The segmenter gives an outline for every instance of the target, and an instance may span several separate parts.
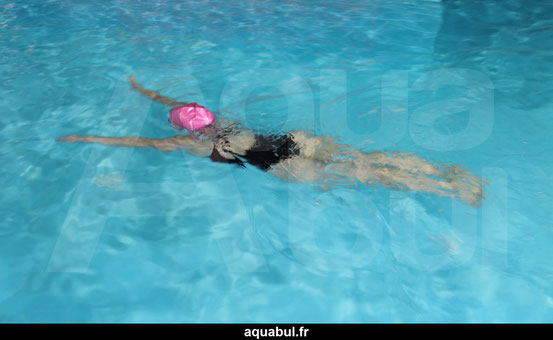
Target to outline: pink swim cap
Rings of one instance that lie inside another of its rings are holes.
[[[181,106],[172,109],[170,113],[170,122],[172,126],[176,128],[181,130],[184,128],[191,131],[196,131],[206,126],[211,124],[215,118],[213,114],[206,108],[196,103],[192,103]]]

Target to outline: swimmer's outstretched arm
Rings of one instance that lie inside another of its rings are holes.
[[[201,142],[189,136],[178,135],[163,139],[157,139],[138,137],[115,137],[87,136],[71,135],[57,139],[58,142],[67,142],[71,143],[75,142],[88,143],[94,143],[113,146],[138,147],[146,148],[147,147],[151,147],[161,151],[168,151],[185,150],[200,155],[209,155],[212,148],[212,144]]]
[[[130,76],[129,81],[131,85],[134,89],[150,99],[160,102],[169,106],[175,106],[186,105],[186,102],[179,102],[172,99],[168,97],[163,96],[152,90],[146,89],[139,84],[135,76]]]

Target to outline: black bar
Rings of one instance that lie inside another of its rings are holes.
[[[528,330],[527,326],[546,326],[546,324],[323,324],[299,323],[297,324],[0,324],[4,331],[14,330],[19,338],[26,333],[38,333],[42,336],[49,332],[56,336],[62,335],[66,332],[74,331],[79,333],[71,333],[73,338],[78,335],[110,336],[122,331],[127,339],[131,332],[141,336],[151,336],[157,339],[169,334],[178,335],[178,339],[206,339],[212,337],[219,339],[293,339],[297,340],[306,339],[323,339],[327,338],[336,339],[379,339],[384,340],[397,335],[413,336],[416,332],[426,337],[438,336],[442,338],[453,334],[458,335],[465,331],[467,335],[483,334],[487,330],[502,328],[510,332],[516,328]]]

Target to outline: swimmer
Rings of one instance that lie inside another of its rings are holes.
[[[323,136],[317,136],[301,130],[277,135],[264,135],[242,128],[237,122],[219,120],[206,108],[196,103],[179,102],[142,87],[134,77],[129,77],[130,85],[143,95],[171,107],[169,122],[175,129],[188,131],[188,135],[181,135],[160,139],[137,137],[112,137],[71,135],[57,139],[61,142],[70,142],[93,143],[115,146],[153,148],[165,152],[183,150],[197,156],[209,157],[213,162],[231,163],[244,168],[249,164],[286,181],[319,184],[321,189],[328,190],[334,185],[355,185],[359,182],[369,186],[381,185],[392,190],[417,191],[460,199],[467,204],[477,207],[483,196],[483,186],[487,182],[476,177],[469,171],[459,166],[454,167],[431,163],[410,153],[394,152],[366,152],[353,149],[348,145],[337,143],[334,139]]]

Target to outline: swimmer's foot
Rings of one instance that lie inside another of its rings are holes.
[[[459,199],[468,204],[474,207],[478,207],[481,201],[484,197],[483,189],[481,185],[475,185],[467,183],[463,183],[458,186],[458,191],[457,195]]]
[[[460,167],[450,168],[450,173],[452,173],[451,182],[457,192],[457,197],[464,202],[474,207],[478,207],[480,203],[484,197],[484,184],[487,184],[487,182],[473,175],[471,172]]]

